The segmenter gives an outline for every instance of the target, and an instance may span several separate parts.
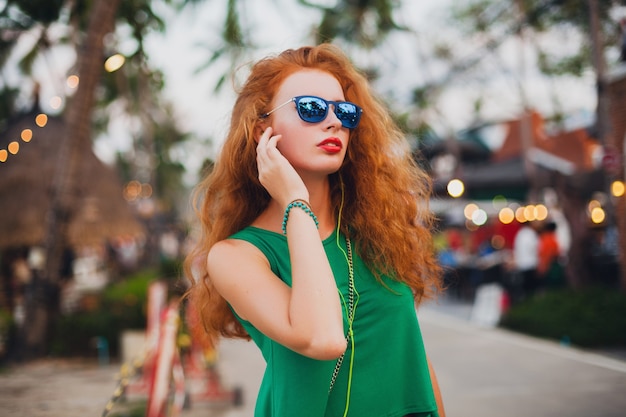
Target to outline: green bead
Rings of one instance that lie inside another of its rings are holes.
[[[287,235],[286,227],[288,219],[289,214],[293,207],[297,207],[300,208],[313,219],[317,228],[319,228],[319,222],[312,210],[307,204],[299,200],[295,200],[288,204],[285,210],[282,223],[282,230],[284,235]]]

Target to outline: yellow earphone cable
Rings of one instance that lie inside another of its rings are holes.
[[[352,262],[345,250],[341,246],[339,242],[340,238],[341,218],[344,205],[344,185],[341,181],[341,200],[338,217],[336,235],[336,242],[337,246],[343,254],[349,268],[349,274],[352,274],[352,284],[355,297],[353,306],[352,307],[352,314],[350,314],[343,295],[340,290],[339,293],[345,310],[348,323],[348,333],[351,345],[350,363],[349,367],[347,393],[346,394],[346,405],[343,416],[346,417],[348,413],[350,404],[351,390],[355,352],[355,346],[353,326],[354,318],[360,295],[359,294],[354,283],[354,274]]]

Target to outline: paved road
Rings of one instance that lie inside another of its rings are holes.
[[[0,372],[0,416],[5,417],[96,417],[100,416],[116,385],[115,375],[120,368],[116,365],[101,367],[94,361],[40,360],[21,365],[14,365]]]
[[[425,306],[420,309],[419,315],[427,351],[436,370],[443,394],[448,417],[516,417],[520,416],[562,417],[626,417],[626,361],[613,358],[502,330],[482,327],[473,324],[468,318],[469,306]],[[94,363],[66,363],[62,361],[44,361],[10,369],[0,374],[0,416],[57,417],[99,416],[115,385],[116,366],[99,367]],[[220,347],[219,373],[225,388],[240,387],[243,391],[243,405],[236,407],[211,403],[193,403],[190,410],[185,410],[182,417],[252,417],[256,392],[263,370],[263,362],[254,345],[244,341],[224,341]]]
[[[626,417],[626,362],[605,356],[502,330],[480,327],[429,309],[423,309],[420,314],[426,348],[436,370],[443,394],[447,416],[514,417],[530,416],[553,417]]]

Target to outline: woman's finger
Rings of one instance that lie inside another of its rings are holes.
[[[257,144],[257,150],[259,150],[266,145],[267,141],[271,135],[272,131],[272,127],[267,127],[263,132],[259,138]]]
[[[257,146],[257,161],[260,162],[266,161],[269,157],[268,153],[269,149],[268,146],[268,142],[271,136],[272,132],[272,128],[267,128],[263,133],[259,139]]]
[[[278,142],[279,142],[282,137],[282,135],[278,134],[279,135],[274,135],[269,138],[267,142],[266,148],[269,156],[273,156],[276,157],[280,152],[277,147]]]

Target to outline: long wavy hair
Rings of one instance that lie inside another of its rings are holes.
[[[364,110],[359,126],[352,130],[345,160],[339,171],[330,177],[331,201],[341,220],[342,232],[350,236],[358,253],[377,276],[387,275],[410,286],[418,303],[441,288],[440,271],[434,255],[432,240],[433,216],[428,206],[431,189],[431,179],[416,163],[404,135],[391,118],[387,108],[372,93],[368,82],[339,48],[330,44],[286,50],[278,55],[265,58],[253,65],[234,105],[228,133],[219,157],[213,169],[196,187],[193,199],[193,205],[201,225],[197,243],[185,261],[185,272],[191,283],[188,295],[201,315],[207,331],[211,337],[249,337],[225,301],[212,286],[206,267],[206,258],[211,246],[251,224],[268,206],[270,196],[258,180],[255,132],[274,95],[286,77],[302,69],[316,69],[330,73],[340,82],[347,100],[359,104]],[[343,210],[338,213],[343,199]]]

